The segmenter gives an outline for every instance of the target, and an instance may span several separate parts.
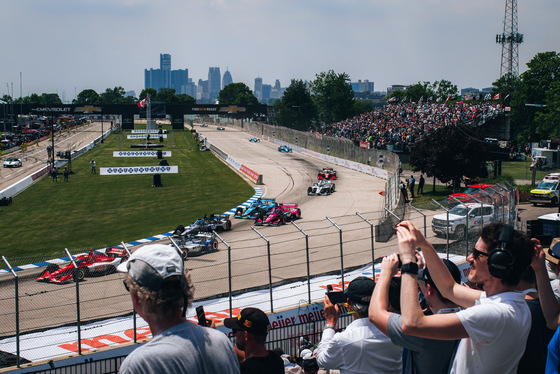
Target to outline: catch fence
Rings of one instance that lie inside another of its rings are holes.
[[[503,185],[484,197],[473,197],[469,200],[485,208],[491,200],[495,208],[491,217],[471,218],[470,229],[462,233],[436,235],[433,230],[434,215],[446,215],[451,201],[434,202],[433,207],[442,206],[437,210],[422,210],[403,202],[393,211],[362,212],[317,220],[302,220],[278,227],[252,226],[250,221],[232,231],[218,234],[221,240],[217,251],[188,259],[186,263],[196,288],[194,305],[203,304],[208,312],[226,317],[247,306],[257,306],[268,312],[279,312],[320,302],[324,293],[325,276],[333,277],[343,289],[348,282],[344,276],[349,272],[379,261],[382,257],[398,250],[392,227],[400,220],[410,220],[422,230],[439,252],[467,257],[474,247],[476,230],[482,225],[492,221],[517,222],[517,192]],[[65,284],[41,283],[34,278],[55,258],[65,258],[67,254],[61,253],[56,256],[20,259],[3,257],[3,261],[13,271],[0,271],[0,350],[35,362],[37,351],[41,351],[41,359],[59,358],[62,353],[84,353],[90,350],[141,340],[146,332],[136,327],[137,318],[130,318],[132,307],[129,295],[122,284],[122,274],[115,273],[90,275],[80,282],[71,281]],[[273,330],[270,342],[282,347],[290,354],[295,354],[297,338],[306,334],[320,339],[321,328],[315,322],[285,330],[284,326]],[[102,325],[106,332],[103,339],[88,335],[89,331]],[[70,252],[74,255],[88,250],[79,249]],[[170,240],[161,238],[160,242],[166,243]]]

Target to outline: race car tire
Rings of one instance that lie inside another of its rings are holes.
[[[243,209],[239,207],[240,208],[237,208],[235,215],[235,217],[240,218],[240,215],[241,217],[243,213]]]
[[[226,231],[230,231],[232,227],[232,225],[231,221],[228,220],[226,224]]]
[[[300,219],[301,217],[301,210],[299,209],[298,208],[295,215],[295,219]]]
[[[552,197],[551,204],[553,206],[557,206],[558,204],[558,200],[555,196],[553,199]]]
[[[79,281],[80,281],[84,280],[86,276],[87,270],[86,268],[77,268],[79,269],[75,269],[74,272],[73,277],[75,281],[76,279]]]
[[[287,217],[283,215],[280,221],[280,224],[286,224],[287,219],[285,218]]]
[[[182,225],[178,225],[175,230],[174,229],[173,235],[180,235],[185,229],[186,228]]]
[[[312,187],[308,187],[308,192],[307,190],[308,195],[312,195],[313,193]]]
[[[217,251],[218,249],[218,241],[215,239],[213,239],[211,243],[210,249],[213,251]]]
[[[183,261],[187,260],[189,252],[187,248],[183,249],[182,253],[182,257]]]
[[[332,184],[332,192],[335,192],[335,184]]]

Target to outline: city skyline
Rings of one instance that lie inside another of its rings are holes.
[[[47,3],[28,0],[4,3],[0,18],[4,50],[0,74],[0,95],[13,93],[15,98],[33,93],[57,93],[66,101],[71,101],[81,90],[92,89],[99,93],[119,86],[138,95],[144,86],[142,73],[146,67],[159,65],[159,53],[171,54],[175,69],[188,69],[193,82],[207,79],[209,66],[231,71],[234,82],[242,82],[252,89],[255,77],[261,77],[264,83],[274,85],[277,78],[285,88],[292,79],[313,80],[316,74],[330,70],[348,74],[352,82],[367,79],[375,84],[376,92],[396,84],[409,85],[424,81],[449,80],[459,88],[472,87],[481,89],[489,86],[499,77],[501,46],[495,42],[495,35],[502,32],[505,1],[474,0],[467,2],[436,0],[425,2],[399,0],[394,2],[338,0],[309,1],[245,0],[238,1],[216,0],[205,2],[171,0],[164,3],[156,3],[145,0],[54,0]],[[526,64],[539,52],[560,51],[560,24],[556,21],[560,13],[560,1],[544,0],[537,2],[518,2],[519,31],[526,37],[519,49],[519,65],[521,73],[527,69]]]

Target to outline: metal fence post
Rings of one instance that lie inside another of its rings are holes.
[[[2,256],[3,261],[4,261],[10,270],[14,277],[15,285],[15,308],[16,330],[16,363],[17,367],[20,367],[20,347],[19,314],[19,295],[18,280],[18,276],[15,271],[9,263],[5,256]]]
[[[305,237],[306,259],[307,271],[307,275],[308,297],[308,303],[311,304],[312,300],[311,301],[311,296],[310,275],[310,264],[309,251],[308,234],[296,224],[292,221],[291,220],[291,224],[297,228]]]
[[[227,247],[228,251],[228,289],[229,307],[230,319],[232,316],[232,308],[233,310],[232,301],[232,278],[231,257],[231,248],[229,244],[217,233],[214,230],[213,232],[220,241]]]
[[[364,217],[358,212],[356,212],[356,216],[357,215],[363,220],[370,225],[371,248],[372,260],[372,271],[374,276],[373,277],[374,283],[375,281],[375,271],[374,267],[375,263],[374,244],[375,239],[374,238],[374,227],[373,223],[372,223]]]
[[[488,187],[488,188],[496,193],[501,196],[502,200],[502,211],[503,219],[505,222],[505,204],[504,206],[505,197],[504,195],[495,189],[491,187]],[[508,199],[508,209],[507,222],[510,223],[510,208],[509,204],[510,202],[509,200],[511,199]],[[509,193],[509,190],[508,191]]]
[[[424,236],[427,237],[427,222],[426,215],[420,211],[420,210],[415,207],[410,203],[408,205],[423,216],[424,224]]]
[[[270,246],[270,242],[268,239],[252,226],[251,225],[251,229],[257,233],[262,239],[266,241],[267,245],[268,268],[269,278],[269,284],[270,300],[271,312],[274,312],[273,303],[272,279],[271,259]]]
[[[133,307],[133,340],[136,345],[137,341],[137,322],[136,315],[137,317],[136,311]],[[126,244],[122,241],[121,240],[121,244],[128,254],[129,258],[130,257],[131,253]],[[170,238],[173,244],[177,247],[176,243],[175,243],[171,237]]]
[[[71,261],[74,267],[74,280],[76,284],[76,302],[77,324],[78,346],[78,354],[82,355],[81,342],[81,329],[80,308],[79,287],[78,270],[78,266],[74,258],[70,253],[66,247],[65,250]]]
[[[449,259],[449,210],[443,206],[438,202],[436,200],[432,199],[432,203],[433,202],[440,207],[445,211],[446,211],[447,220],[446,227],[446,241],[447,239],[446,245],[447,259]],[[455,199],[454,197],[450,196],[451,198]],[[467,220],[467,226],[468,224],[468,218]]]
[[[334,226],[339,230],[340,253],[341,274],[342,289],[344,292],[345,286],[344,279],[344,275],[343,254],[343,248],[342,233],[342,229],[334,222],[327,216],[326,219]]]

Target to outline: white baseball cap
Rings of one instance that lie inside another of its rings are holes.
[[[117,272],[128,273],[138,285],[151,291],[160,291],[163,281],[175,275],[185,277],[182,257],[174,247],[168,245],[156,244],[151,244],[143,247],[135,251],[128,260],[122,263],[117,266]]]

